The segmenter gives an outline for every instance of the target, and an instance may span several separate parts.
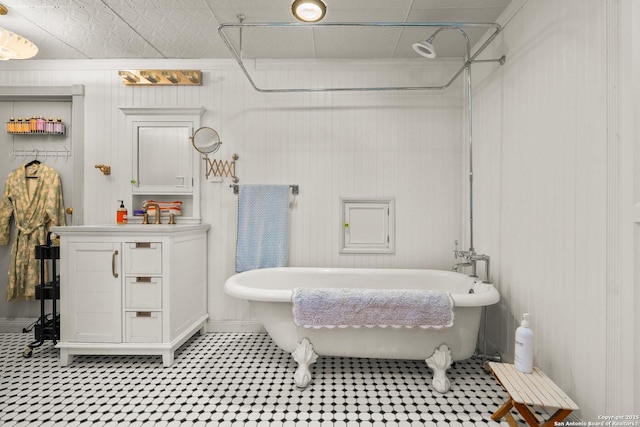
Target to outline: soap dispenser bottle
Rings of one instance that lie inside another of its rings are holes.
[[[523,319],[521,322],[521,326],[516,329],[515,338],[514,364],[516,369],[521,372],[529,374],[533,372],[534,344],[534,337],[533,332],[530,328],[529,318],[530,314],[528,313],[523,313]]]
[[[117,224],[127,224],[128,220],[128,212],[124,205],[124,204],[123,200],[117,200],[120,202],[120,206],[117,210]]]

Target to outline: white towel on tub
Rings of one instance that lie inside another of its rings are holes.
[[[294,290],[292,298],[294,319],[294,324],[307,328],[390,327],[448,328],[454,324],[454,301],[449,293],[431,290],[403,289],[389,289],[325,288],[299,288]]]

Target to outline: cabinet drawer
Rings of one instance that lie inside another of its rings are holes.
[[[124,246],[125,274],[138,275],[150,275],[162,273],[162,244],[159,242],[126,242]]]
[[[132,343],[153,343],[162,341],[162,313],[157,311],[127,311],[125,314],[125,342]]]
[[[137,276],[135,277],[125,277],[125,309],[162,309],[162,278],[159,277]]]

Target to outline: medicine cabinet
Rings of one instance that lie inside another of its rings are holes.
[[[346,254],[351,253],[395,253],[395,200],[391,198],[370,199],[348,198],[341,198],[341,226],[340,253]]]
[[[120,107],[127,119],[127,133],[130,137],[130,146],[132,150],[131,187],[131,211],[128,221],[136,223],[135,211],[141,209],[145,200],[168,202],[182,201],[182,213],[176,220],[185,223],[200,223],[200,196],[199,173],[200,163],[198,154],[192,147],[190,138],[200,126],[201,117],[205,110],[203,107],[190,108],[168,107],[138,108]]]
[[[156,192],[163,194],[191,193],[193,188],[193,162],[192,153],[185,149],[185,141],[189,142],[189,137],[192,132],[193,122],[157,122],[137,121],[133,123],[135,140],[132,185],[133,183],[133,193],[141,193],[152,194]]]

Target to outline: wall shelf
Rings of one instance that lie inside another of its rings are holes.
[[[50,118],[47,120],[40,116],[39,117],[33,116],[33,117],[25,119],[18,118],[17,120],[13,118],[6,122],[6,130],[8,134],[17,135],[64,135],[66,130],[66,126],[59,117],[58,119]]]
[[[32,131],[34,132],[13,132],[7,131],[7,134],[14,135],[23,135],[27,136],[42,135],[53,135],[62,136],[66,135],[64,131],[58,132]]]

